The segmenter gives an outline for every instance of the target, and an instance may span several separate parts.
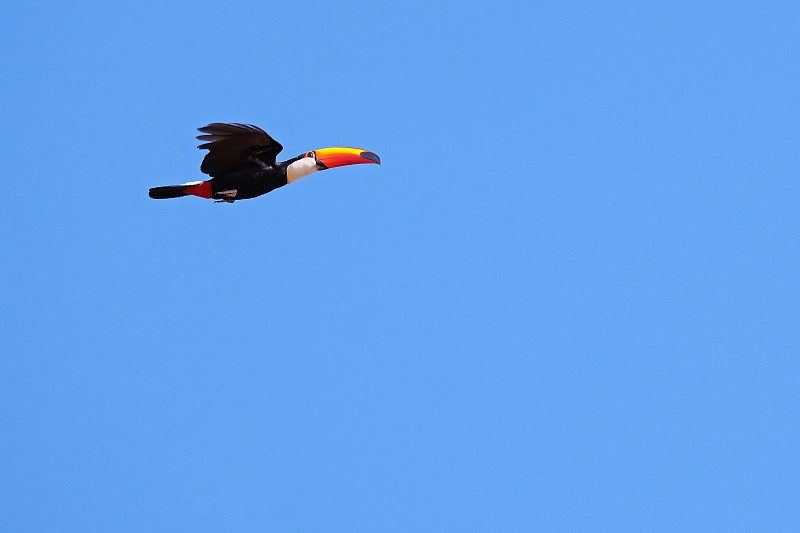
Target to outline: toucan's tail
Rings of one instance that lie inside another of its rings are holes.
[[[149,197],[156,199],[176,198],[188,195],[193,195],[205,198],[211,198],[212,196],[210,180],[203,182],[192,182],[180,185],[164,186],[149,189]]]
[[[188,194],[185,192],[186,186],[182,185],[175,185],[171,186],[166,186],[151,188],[149,191],[149,197],[156,199],[161,199],[181,197]]]

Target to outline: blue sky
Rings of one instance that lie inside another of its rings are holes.
[[[444,3],[84,2],[77,5],[31,1],[7,7],[0,23],[0,106],[6,129],[0,158],[6,191],[2,212],[3,354],[0,368],[0,531],[510,531],[798,531],[800,494],[798,212],[798,4],[790,2],[538,2]],[[384,164],[345,167],[318,174],[259,198],[222,206],[196,198],[153,201],[147,188],[202,179],[194,129],[215,120],[258,124],[283,144],[285,158],[328,146],[359,146],[379,153]]]

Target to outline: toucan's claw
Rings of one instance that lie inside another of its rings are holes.
[[[216,195],[218,197],[223,197],[223,198],[215,201],[215,203],[221,203],[223,202],[228,203],[232,203],[235,201],[235,197],[238,191],[235,189],[226,190],[217,192]]]

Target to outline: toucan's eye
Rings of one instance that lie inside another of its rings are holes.
[[[315,157],[315,156],[314,152],[308,152],[306,155],[306,157]]]

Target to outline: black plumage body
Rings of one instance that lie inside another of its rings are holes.
[[[205,134],[197,136],[198,140],[209,141],[198,147],[209,150],[201,165],[201,171],[212,176],[210,183],[213,198],[224,198],[247,199],[262,195],[286,184],[287,164],[276,163],[276,157],[283,146],[261,129],[253,125],[214,123],[198,129]],[[226,191],[235,191],[235,196],[225,196]]]
[[[277,163],[268,166],[262,167],[255,163],[251,163],[233,171],[219,173],[210,180],[212,194],[214,198],[218,198],[220,192],[236,190],[235,199],[250,199],[267,193],[287,184],[287,164]]]

